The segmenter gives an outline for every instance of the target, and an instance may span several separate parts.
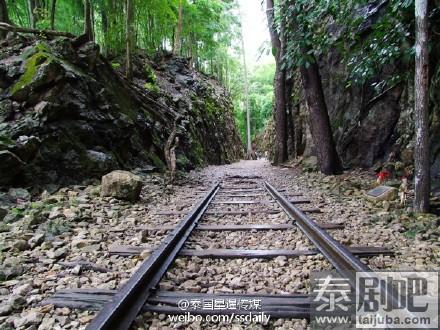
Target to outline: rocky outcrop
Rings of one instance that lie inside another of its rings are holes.
[[[322,59],[321,72],[334,135],[339,153],[345,165],[349,167],[367,167],[389,166],[398,176],[411,174],[413,170],[414,132],[414,92],[412,79],[391,86],[379,95],[374,91],[373,80],[361,86],[352,86],[348,88],[343,83],[348,78],[348,73],[341,63],[337,54],[331,53],[328,57]],[[436,89],[431,86],[431,96],[435,97],[431,100],[431,150],[432,176],[440,179],[440,145],[439,141],[440,129],[436,113],[439,102],[434,99],[438,98]],[[392,74],[400,74],[411,69],[404,65],[386,68],[381,76],[376,77],[377,81],[385,80]]]
[[[233,122],[230,97],[216,82],[191,70],[184,60],[169,58],[156,67],[157,74],[150,63],[139,61],[135,83],[128,82],[115,70],[117,63],[111,64],[100,55],[98,46],[92,43],[77,45],[69,39],[41,40],[11,35],[0,47],[0,186],[27,185],[67,184],[102,175],[116,169],[164,169],[164,145],[178,117],[181,143],[177,152],[177,167],[185,170],[210,163],[225,163],[240,157],[242,150]]]
[[[397,176],[411,175],[413,168],[414,139],[415,135],[414,122],[414,63],[404,58],[405,47],[409,47],[409,43],[401,47],[402,58],[387,62],[379,67],[375,75],[363,83],[350,81],[351,74],[338,49],[331,49],[319,58],[320,69],[324,91],[338,152],[345,166],[349,168],[378,168],[384,166],[395,172]],[[432,166],[431,171],[434,179],[440,179],[440,123],[439,118],[440,96],[439,89],[440,65],[438,58],[440,47],[433,46],[431,54],[430,70],[432,74],[430,90],[431,162]],[[370,13],[374,12],[375,19],[381,15],[381,10],[387,5],[388,1],[372,1],[360,13],[362,17],[366,12]],[[301,87],[298,82],[296,87],[298,99],[302,99],[300,106],[302,114],[307,115],[307,108],[303,99],[300,94]],[[314,154],[310,137],[305,135],[307,130],[303,130],[307,146],[306,151],[307,155]],[[361,30],[366,32],[373,22],[363,16],[365,20]],[[433,36],[432,45],[436,44],[437,36]],[[377,88],[387,82],[386,87]],[[372,6],[378,9],[371,10]],[[360,38],[360,43],[365,39]]]

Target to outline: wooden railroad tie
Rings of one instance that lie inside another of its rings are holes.
[[[283,256],[290,258],[302,256],[312,256],[320,253],[317,249],[292,250],[286,249],[269,249],[265,250],[237,249],[208,249],[204,250],[186,249],[182,249],[179,253],[179,257],[189,257],[196,256],[202,258],[223,258],[227,259],[232,258],[263,258],[268,259]],[[139,255],[144,252],[152,252],[155,250],[150,248],[137,246],[111,245],[108,252],[112,255],[127,256],[134,256]],[[393,251],[382,247],[370,247],[347,247],[350,252],[359,257],[371,257],[381,255],[394,255]]]
[[[264,209],[262,210],[253,210],[235,211],[207,210],[203,215],[243,215],[264,214],[274,214],[285,213],[281,210],[269,209]],[[154,215],[167,216],[174,216],[185,215],[189,212],[185,211],[165,211],[161,212],[158,212]],[[314,208],[309,209],[302,209],[301,211],[305,213],[322,213],[321,209]]]
[[[251,312],[259,313],[263,312],[272,317],[282,317],[305,318],[309,315],[313,297],[307,294],[257,294],[215,293],[216,294],[202,293],[195,293],[180,291],[171,291],[159,290],[152,295],[147,301],[142,310],[153,312],[171,314],[183,314],[189,312],[196,315],[218,314],[227,315],[236,314],[234,315],[247,314]],[[52,305],[57,308],[62,308],[66,307],[74,309],[87,310],[100,310],[104,304],[110,302],[117,291],[115,290],[91,289],[64,289],[55,293],[50,297],[41,302],[41,305]],[[233,302],[236,308],[231,308],[218,310],[198,309],[193,309],[189,307],[186,309],[179,308],[179,304],[182,300],[195,301],[220,301]],[[253,302],[252,310],[249,307],[251,302]],[[247,306],[245,310],[242,306]]]
[[[255,230],[259,231],[268,230],[285,230],[298,229],[296,225],[292,224],[240,224],[238,225],[229,224],[225,225],[197,225],[195,230],[204,231],[250,231]],[[138,228],[139,230],[154,231],[167,231],[172,230],[176,227],[172,225],[166,225],[164,226],[142,226]],[[324,229],[344,229],[344,224],[340,223],[318,223],[319,226]]]
[[[270,204],[277,203],[277,201],[275,200],[227,200],[223,201],[214,201],[209,204],[213,205],[217,205],[221,204],[225,205],[244,204]],[[303,199],[299,199],[297,200],[291,200],[290,203],[295,204],[309,204],[310,200]]]

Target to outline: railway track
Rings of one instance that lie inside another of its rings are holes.
[[[190,292],[175,289],[163,290],[160,283],[177,259],[194,257],[211,259],[252,258],[272,259],[277,257],[294,258],[321,255],[355,288],[354,272],[363,272],[374,275],[371,270],[359,259],[379,255],[391,255],[393,251],[380,247],[344,246],[332,238],[328,231],[342,228],[344,224],[333,222],[316,222],[310,218],[320,210],[310,206],[310,201],[304,196],[277,189],[257,176],[231,176],[207,190],[199,191],[198,201],[176,226],[146,226],[141,230],[152,231],[165,231],[167,234],[159,246],[151,250],[151,254],[133,274],[129,280],[118,290],[76,289],[57,292],[44,302],[59,307],[65,307],[100,310],[86,329],[129,329],[139,314],[146,312],[165,314],[184,314],[190,311],[194,315],[244,315],[249,314],[249,308],[239,310],[232,308],[215,309],[211,308],[189,308],[186,304],[192,301],[233,301],[258,302],[255,311],[264,313],[272,318],[306,318],[310,316],[312,302],[310,293],[275,294],[237,293]],[[242,230],[251,236],[261,232],[274,231],[280,232],[297,231],[311,242],[310,248],[256,249],[221,248],[195,248],[194,237],[198,238],[196,233],[220,233],[225,235]],[[114,246],[108,253],[124,256],[138,255],[147,251],[144,247]],[[252,217],[257,214],[264,217],[276,214],[286,214],[285,223],[252,223]],[[183,216],[184,212],[165,212],[157,213],[163,217]],[[395,293],[387,291],[391,299],[395,299]]]

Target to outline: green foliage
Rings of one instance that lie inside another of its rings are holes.
[[[238,120],[243,131],[243,120],[241,105],[243,98],[243,70],[241,61],[240,20],[237,0],[132,0],[135,14],[133,23],[134,31],[135,48],[133,53],[140,52],[151,57],[174,51],[175,38],[179,17],[179,4],[182,3],[182,29],[180,37],[180,50],[178,55],[188,58],[193,67],[222,83],[229,91],[233,98]],[[109,58],[113,68],[118,69],[122,68],[115,59],[124,55],[126,51],[126,15],[125,0],[91,0],[91,7],[94,40],[100,45],[102,53]],[[51,29],[51,13],[53,0],[43,0],[35,1],[36,6],[32,15],[28,7],[30,0],[7,0],[8,13],[12,22],[18,26],[31,27],[32,16],[37,29]],[[84,1],[72,0],[56,0],[54,26],[55,30],[69,32],[79,36],[83,33],[85,20],[84,13]],[[253,131],[259,131],[271,112],[271,97],[269,87],[273,84],[264,77],[264,70],[257,71],[251,90],[251,98]],[[50,59],[42,49],[35,54],[29,54],[24,74],[13,89],[14,93],[31,82],[41,64]],[[152,68],[144,67],[147,78],[145,88],[150,91],[157,92],[156,77]]]
[[[156,85],[152,83],[147,83],[145,84],[144,85],[145,89],[147,89],[147,90],[152,92],[159,93],[160,91],[159,87]]]
[[[25,213],[24,209],[19,208],[15,207],[11,209],[11,213],[16,216],[19,217],[23,217]]]
[[[56,10],[55,29],[57,30],[70,32],[74,34],[79,34],[83,31],[84,21],[83,12],[84,14],[84,8],[83,1],[73,0],[57,0],[56,5]],[[10,19],[17,25],[25,27],[30,27],[30,18],[28,4],[28,0],[6,0]],[[50,11],[52,0],[41,0],[36,2],[38,4],[34,11],[34,15],[36,20],[36,28],[41,29],[50,29]],[[92,2],[97,6],[102,0],[96,0]]]
[[[15,142],[9,137],[4,135],[0,135],[0,149],[6,149],[11,148],[15,146]]]
[[[47,51],[47,47],[43,44],[38,44],[35,48],[36,53],[26,60],[25,68],[25,72],[20,78],[18,82],[13,86],[11,90],[12,94],[14,94],[24,87],[31,83],[33,79],[37,73],[39,66],[44,63],[51,59],[51,55]]]
[[[66,232],[70,232],[72,230],[72,226],[67,220],[63,219],[56,219],[48,221],[44,224],[45,230],[48,234],[55,236],[60,235]]]
[[[153,69],[148,65],[147,64],[145,68],[146,80],[152,84],[155,84],[157,81],[157,77]]]
[[[181,42],[182,46],[179,55],[191,58],[194,66],[198,69],[215,76],[227,85],[229,71],[228,67],[231,56],[230,52],[239,30],[239,22],[237,12],[237,4],[235,0],[182,0],[183,8],[183,14]],[[177,25],[178,17],[179,0],[134,0],[135,17],[134,22],[136,44],[138,48],[145,50],[148,55],[154,55],[158,52],[167,51],[172,51],[174,42],[175,29]],[[120,55],[125,52],[125,1],[113,0],[92,0],[92,7],[95,41],[100,44],[104,54],[111,57]],[[79,35],[84,31],[84,1],[70,0],[56,0],[55,29]],[[10,17],[13,23],[19,26],[29,27],[31,22],[28,5],[28,0],[6,0]],[[37,29],[50,29],[50,20],[52,0],[38,0],[34,12]]]
[[[263,131],[268,121],[272,117],[273,101],[273,85],[275,69],[275,64],[273,63],[257,66],[251,73],[249,77],[249,101],[251,112],[251,138],[254,139],[257,134]],[[240,102],[237,102],[235,115],[237,124],[243,141],[246,139],[246,111]]]
[[[326,55],[331,49],[338,50],[343,64],[347,69],[348,76],[347,85],[370,83],[375,89],[377,93],[405,78],[401,75],[392,73],[383,75],[386,79],[376,82],[375,77],[382,73],[385,66],[394,64],[399,61],[411,62],[413,53],[410,29],[413,22],[413,1],[405,0],[398,0],[390,2],[381,8],[376,6],[381,2],[373,2],[365,0],[333,1],[307,0],[288,0],[288,6],[282,10],[278,9],[281,16],[277,26],[283,18],[288,26],[286,35],[287,41],[287,53],[284,59],[284,67],[291,69],[310,63],[316,58]]]

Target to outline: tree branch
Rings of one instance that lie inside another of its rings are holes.
[[[6,23],[0,22],[0,30],[13,32],[17,33],[26,33],[44,35],[48,37],[61,37],[76,38],[76,36],[70,33],[66,32],[57,31],[49,30],[41,30],[29,28],[17,27]]]

